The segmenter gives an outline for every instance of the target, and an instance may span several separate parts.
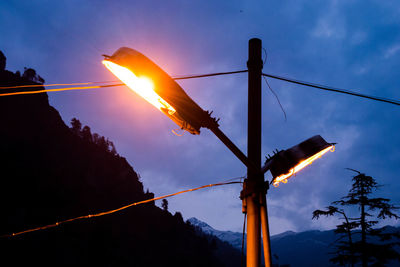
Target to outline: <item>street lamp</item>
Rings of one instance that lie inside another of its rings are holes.
[[[315,136],[290,149],[279,152],[267,161],[265,165],[261,168],[261,71],[263,64],[261,58],[261,40],[253,38],[249,42],[248,79],[248,151],[247,156],[219,129],[218,120],[211,117],[211,112],[205,111],[193,101],[173,79],[152,61],[138,51],[124,47],[120,48],[111,56],[105,56],[103,63],[111,72],[130,88],[166,115],[182,129],[194,134],[199,134],[202,127],[210,129],[247,167],[247,178],[244,182],[241,197],[243,204],[243,210],[247,215],[247,267],[256,267],[260,266],[261,230],[263,234],[263,243],[266,267],[271,265],[271,258],[266,196],[269,184],[264,181],[264,173],[270,170],[274,178],[271,183],[276,185],[280,182],[286,182],[288,178],[333,148],[333,144],[329,144],[319,136]]]
[[[106,58],[102,62],[112,73],[130,88],[166,115],[182,129],[194,134],[200,134],[200,128],[204,127],[209,129],[236,155],[248,168],[257,169],[254,165],[230,139],[219,129],[218,120],[211,117],[211,112],[205,111],[193,101],[177,83],[165,72],[161,68],[148,58],[136,50],[125,47],[121,47],[112,56],[102,55]]]
[[[122,47],[115,52],[112,56],[105,56],[103,63],[111,72],[131,89],[137,93],[154,106],[161,111],[177,124],[182,129],[194,134],[200,134],[200,128],[210,126],[217,123],[211,118],[209,113],[200,108],[184,91],[173,79],[158,66],[148,58],[139,52],[133,49]]]
[[[265,166],[269,166],[269,169],[273,177],[271,182],[276,188],[280,182],[287,183],[287,179],[288,179],[295,174],[329,151],[334,151],[334,143],[328,143],[319,135],[315,135],[317,136],[312,137],[289,149],[280,151],[272,157],[267,160]]]

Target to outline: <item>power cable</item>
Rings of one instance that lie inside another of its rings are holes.
[[[262,66],[264,67],[265,64],[267,60],[268,56],[267,50],[263,47],[262,48],[262,49],[265,54],[265,55]]]
[[[55,89],[50,89],[31,91],[23,91],[6,93],[0,94],[0,96],[22,95],[27,94],[33,94],[49,92],[65,91],[72,90],[78,90],[93,89],[109,87],[122,86],[126,84],[122,83],[119,83],[117,84],[96,86],[80,87],[61,88]],[[0,87],[0,89],[9,89],[26,88],[43,87],[60,86],[84,85],[104,83],[108,83],[119,82],[117,81],[106,81],[102,82],[88,82],[80,83],[58,84],[40,84],[28,85],[12,86]],[[248,70],[240,70],[242,71],[223,72],[206,74],[198,75],[189,75],[177,77],[173,77],[172,79],[177,80],[191,79],[198,78],[210,77],[214,76],[227,75],[241,73],[248,72]]]
[[[283,113],[285,118],[285,123],[287,120],[287,118],[286,113],[277,95],[271,87],[267,80],[265,76],[263,76],[263,78],[268,87],[271,92],[275,97]],[[264,67],[268,58],[268,54],[266,49],[263,46],[262,49],[265,55],[262,66]]]
[[[197,75],[181,76],[173,77],[174,80],[182,80],[187,79],[200,78],[216,76],[225,75],[235,74],[248,72],[248,70],[240,70],[240,71],[222,72],[217,73],[213,73],[207,74]]]
[[[289,78],[274,75],[270,74],[262,73],[262,75],[268,77],[288,82],[301,85],[329,91],[341,93],[369,99],[373,100],[392,104],[400,106],[400,101],[398,100],[385,98],[381,97],[371,96],[344,89],[341,89],[323,85],[315,84],[308,82],[296,80]]]
[[[231,182],[222,182],[213,184],[205,185],[195,188],[185,190],[170,194],[145,200],[132,203],[115,209],[99,213],[86,215],[64,220],[62,221],[47,225],[26,230],[1,236],[0,238],[12,237],[36,231],[43,230],[56,227],[62,224],[75,221],[80,220],[98,217],[115,213],[128,208],[139,205],[162,199],[178,195],[184,193],[191,192],[210,187],[243,183],[239,182],[229,181]],[[241,177],[234,179],[243,179]]]
[[[359,93],[349,90],[336,88],[328,86],[311,83],[309,82],[301,81],[285,77],[270,74],[262,73],[263,76],[288,82],[292,83],[324,90],[346,94],[369,99],[377,101],[383,102],[400,106],[400,100],[391,99],[380,97],[367,95]],[[109,87],[122,86],[126,84],[121,83],[116,84],[95,86],[81,87],[60,88],[56,89],[51,89],[32,91],[25,91],[15,92],[0,94],[0,97],[3,96],[19,95],[28,94],[32,94],[48,92],[64,91],[71,90],[78,90],[93,89]],[[242,70],[240,71],[224,72],[199,75],[193,75],[177,77],[171,78],[175,80],[180,80],[198,78],[241,73],[248,72],[248,70]],[[116,81],[107,81],[105,82],[96,82],[80,83],[60,84],[38,85],[28,85],[16,86],[0,87],[0,89],[13,89],[18,88],[41,87],[52,86],[71,85],[75,85],[92,84],[101,83],[118,82]],[[277,97],[273,90],[269,87],[276,97]],[[282,109],[282,107],[278,99],[279,103]]]
[[[280,101],[278,96],[277,95],[271,87],[269,83],[268,82],[267,78],[264,76],[263,75],[264,80],[266,83],[269,89],[275,97],[284,115],[285,121],[286,123],[287,119],[287,116],[285,111]]]

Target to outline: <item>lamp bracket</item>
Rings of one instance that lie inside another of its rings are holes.
[[[263,67],[263,61],[261,60],[249,60],[248,59],[247,64],[248,69],[252,69],[252,68],[256,69],[260,69],[260,71]]]
[[[268,181],[253,181],[246,179],[245,179],[243,183],[243,189],[240,193],[240,199],[242,200],[256,193],[266,194],[269,188],[269,184]]]
[[[211,129],[216,127],[217,128],[219,127],[219,123],[220,118],[215,118],[211,117],[211,113],[212,115],[213,111],[205,111],[205,115],[204,117],[203,124],[205,128]]]
[[[273,154],[272,157],[269,153],[266,157],[265,156],[266,160],[263,167],[261,168],[261,172],[264,173],[266,173],[269,169],[274,160],[278,154],[282,151],[284,150],[277,151],[279,150],[275,150],[274,152],[273,150]]]

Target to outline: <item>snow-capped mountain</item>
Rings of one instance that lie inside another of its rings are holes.
[[[301,266],[306,266],[310,267],[315,266],[332,266],[328,259],[332,257],[331,253],[333,249],[332,245],[337,238],[333,230],[324,231],[314,230],[301,232],[287,231],[283,233],[271,236],[272,259],[274,264],[281,265],[289,264],[290,267]],[[242,233],[216,230],[206,223],[195,218],[190,218],[188,221],[193,225],[198,227],[205,233],[216,236],[221,240],[229,243],[236,248],[240,250],[242,245]],[[400,228],[388,226],[384,227],[384,230],[390,232],[400,232]],[[390,262],[387,266],[398,266],[397,263]]]
[[[285,264],[290,264],[290,266],[329,266],[329,245],[334,239],[334,235],[333,230],[329,231],[309,231],[298,233],[292,231],[288,231],[277,235],[271,236],[271,244],[273,260],[274,263]],[[241,250],[242,244],[242,233],[216,230],[206,223],[195,218],[191,218],[187,220],[193,225],[198,227],[205,233],[216,236],[221,240],[229,243],[237,249]],[[311,253],[311,256],[305,256]]]
[[[187,220],[191,223],[191,224],[200,228],[204,233],[212,235],[217,237],[221,240],[227,242],[237,249],[241,250],[242,244],[242,233],[229,231],[223,231],[217,230],[212,227],[206,223],[193,217]]]

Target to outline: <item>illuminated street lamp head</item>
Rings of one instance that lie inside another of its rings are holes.
[[[193,101],[175,81],[165,72],[158,66],[148,58],[139,52],[133,49],[122,47],[115,52],[112,56],[106,56],[102,62],[113,74],[130,88],[166,115],[177,124],[182,129],[194,134],[199,134],[201,126],[209,128],[218,125],[215,119],[211,118],[209,112],[205,111]]]
[[[285,150],[279,152],[270,159],[272,161],[269,169],[273,177],[272,183],[276,188],[280,182],[286,183],[291,176],[310,164],[315,160],[319,158],[323,155],[329,151],[334,151],[334,143],[327,143],[320,135],[316,135],[289,149]]]

